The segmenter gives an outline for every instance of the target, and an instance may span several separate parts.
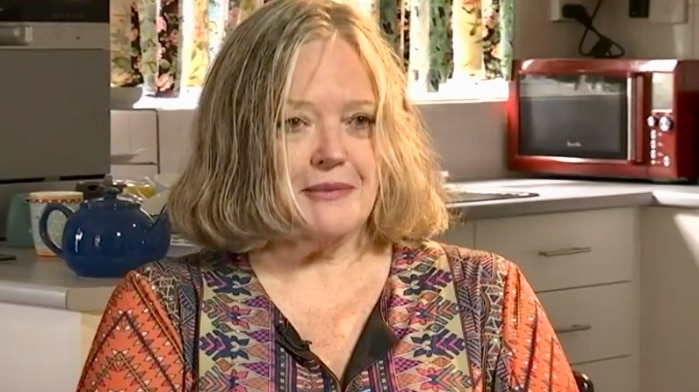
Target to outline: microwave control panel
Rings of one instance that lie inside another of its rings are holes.
[[[670,167],[672,164],[672,157],[670,153],[672,150],[671,145],[674,141],[671,134],[673,130],[674,124],[672,113],[664,111],[656,111],[647,117],[646,124],[649,130],[649,159],[652,166]]]

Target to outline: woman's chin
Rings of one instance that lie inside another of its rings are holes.
[[[303,215],[306,219],[305,230],[311,236],[317,238],[335,238],[354,237],[357,233],[362,232],[367,223],[370,213],[370,209],[364,207],[358,203],[355,202],[351,203],[340,203],[337,205],[327,205],[315,206],[301,205]]]
[[[342,220],[338,218],[337,220],[330,220],[324,219],[323,221],[309,222],[308,223],[305,229],[306,237],[308,237],[314,241],[323,242],[332,242],[356,239],[364,232],[365,222],[353,222],[346,220],[348,219]]]

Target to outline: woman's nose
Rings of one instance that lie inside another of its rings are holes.
[[[323,170],[329,170],[344,163],[346,159],[346,151],[343,140],[341,127],[338,125],[330,125],[319,129],[316,147],[312,156],[311,163],[316,167]]]

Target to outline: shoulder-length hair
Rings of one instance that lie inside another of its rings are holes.
[[[193,151],[181,176],[171,189],[168,206],[173,227],[194,243],[206,248],[242,252],[260,249],[271,241],[287,238],[298,221],[298,214],[288,212],[288,203],[281,203],[280,177],[284,176],[284,141],[280,125],[296,59],[301,45],[315,39],[343,39],[354,46],[369,72],[377,99],[377,117],[373,139],[378,168],[379,192],[367,224],[367,232],[373,241],[402,242],[423,239],[446,230],[449,218],[438,163],[427,133],[420,118],[406,96],[407,85],[402,62],[384,38],[376,23],[350,6],[326,0],[276,0],[265,5],[246,19],[227,36],[206,78],[194,125]]]

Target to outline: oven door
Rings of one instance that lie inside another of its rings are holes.
[[[0,0],[0,182],[37,180],[63,178],[98,178],[109,172],[110,158],[110,99],[109,2],[84,0]]]
[[[636,79],[632,77],[593,74],[541,75],[521,74],[519,84],[519,120],[518,155],[525,156],[558,157],[565,159],[596,160],[617,160],[632,161],[635,155],[634,146]]]

